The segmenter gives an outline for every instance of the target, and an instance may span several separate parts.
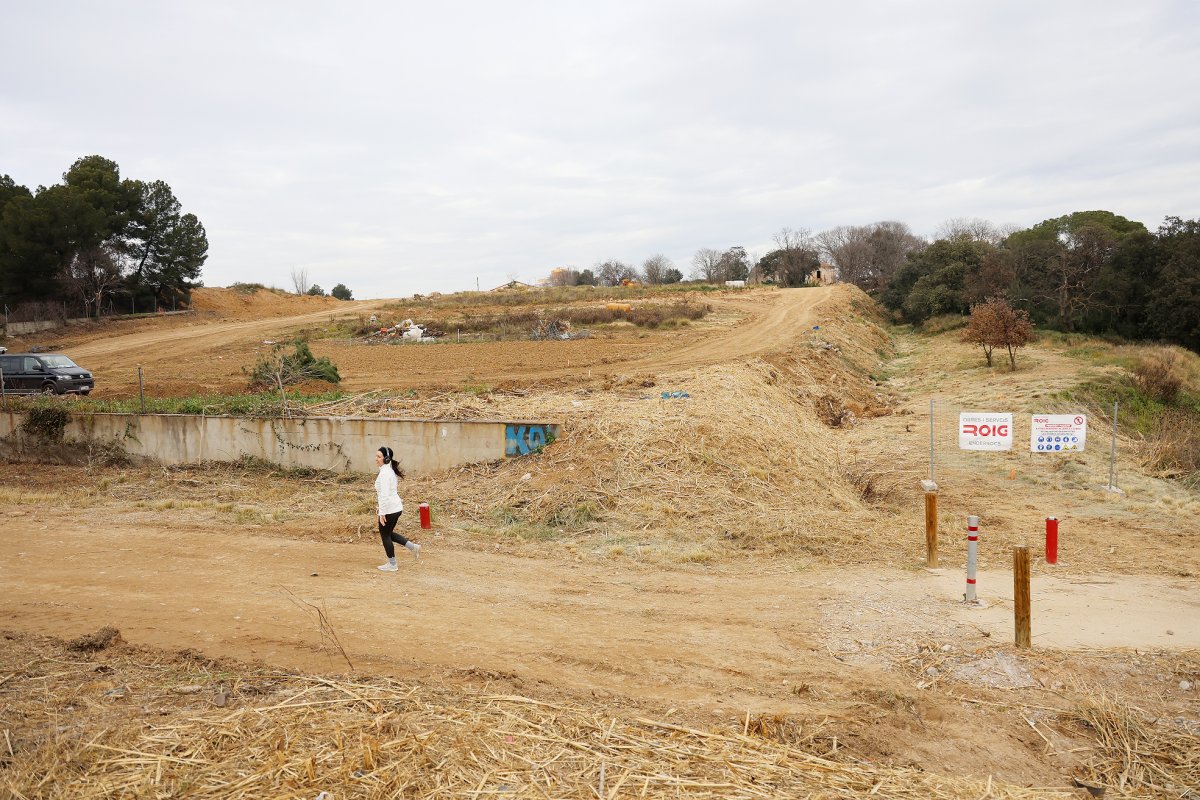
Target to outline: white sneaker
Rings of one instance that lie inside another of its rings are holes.
[[[398,571],[398,566],[392,562],[388,562],[377,567],[378,570],[388,572],[393,572]]]
[[[410,541],[404,546],[412,552],[414,559],[420,560],[419,559],[420,544]]]

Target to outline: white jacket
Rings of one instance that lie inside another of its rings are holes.
[[[403,511],[403,504],[398,494],[398,482],[397,477],[392,468],[391,464],[385,464],[380,467],[375,484],[378,500],[378,515],[382,516]]]

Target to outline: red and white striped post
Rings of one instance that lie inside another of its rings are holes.
[[[966,589],[963,600],[968,603],[978,603],[976,592],[976,578],[979,520],[979,516],[967,516],[968,528],[967,563]]]

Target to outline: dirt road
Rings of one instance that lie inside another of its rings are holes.
[[[575,384],[614,375],[659,374],[784,349],[813,324],[820,306],[831,297],[835,287],[782,290],[771,295],[757,294],[749,298],[710,298],[724,322],[689,327],[678,331],[652,333],[645,338],[635,333],[613,339],[600,338],[565,341],[487,342],[464,345],[337,346],[331,342],[318,343],[313,351],[331,357],[342,371],[344,387],[351,390],[432,386],[461,386],[464,382],[483,385],[550,384],[568,381]]]
[[[1012,640],[1011,577],[980,574],[985,609],[962,606],[960,574],[917,571],[799,572],[783,567],[664,572],[638,566],[521,558],[460,548],[457,531],[425,535],[421,561],[402,558],[399,573],[378,572],[381,549],[373,537],[354,544],[315,543],[187,528],[183,519],[165,521],[161,529],[115,524],[63,531],[33,516],[6,525],[0,537],[0,628],[70,636],[113,624],[132,642],[321,670],[344,670],[347,664],[320,630],[316,609],[322,609],[356,668],[405,675],[473,670],[580,691],[604,691],[656,701],[745,710],[797,706],[788,682],[878,683],[878,661],[892,644],[908,658],[913,642],[934,637],[959,649]],[[1042,647],[1197,647],[1200,634],[1196,581],[1117,576],[1056,575],[1043,569],[1035,575],[1035,642]],[[848,642],[867,640],[879,651],[874,664],[838,657]]]
[[[462,344],[371,346],[340,340],[318,340],[311,345],[315,355],[331,357],[342,375],[342,388],[352,391],[472,384],[500,385],[594,378],[609,374],[656,373],[717,362],[782,348],[809,327],[819,306],[831,296],[832,287],[781,291],[769,296],[755,295],[753,299],[715,298],[711,301],[729,319],[741,317],[739,324],[704,325],[672,332],[557,342],[489,342]],[[252,367],[258,355],[270,347],[263,342],[283,340],[299,330],[328,322],[332,316],[345,317],[371,312],[389,301],[360,301],[303,314],[268,318],[183,322],[172,319],[169,327],[160,320],[148,321],[145,329],[92,340],[63,349],[97,375],[97,396],[137,391],[137,365],[143,365],[147,393],[163,395],[207,391],[241,390],[245,383],[244,368]]]
[[[180,323],[177,319],[150,320],[140,330],[105,337],[70,346],[67,351],[72,358],[92,371],[97,379],[97,396],[137,387],[137,366],[143,365],[149,389],[169,386],[174,390],[206,390],[220,388],[241,376],[241,366],[253,366],[253,353],[262,348],[263,340],[285,337],[288,332],[326,322],[334,315],[329,309],[280,318],[221,320],[198,319]],[[338,315],[365,313],[382,305],[386,301],[359,301],[338,306]],[[161,323],[170,320],[170,327]]]

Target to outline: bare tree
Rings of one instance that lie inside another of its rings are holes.
[[[955,217],[945,220],[935,231],[935,238],[941,240],[950,240],[964,238],[974,241],[982,241],[997,246],[1003,239],[999,228],[988,220],[976,217]]]
[[[719,273],[716,279],[720,281],[739,280],[746,281],[752,267],[751,259],[743,246],[734,246],[723,252],[720,257],[718,264]]]
[[[643,278],[647,284],[665,284],[668,271],[673,269],[674,265],[671,260],[662,254],[655,254],[645,260],[643,264],[642,271]]]
[[[119,254],[110,246],[102,244],[77,251],[59,274],[60,283],[83,304],[85,315],[99,317],[105,298],[114,292],[122,281],[124,272]]]
[[[296,295],[306,295],[311,287],[306,268],[293,268],[291,272],[291,278]]]
[[[866,291],[877,292],[885,288],[907,260],[908,253],[922,250],[926,244],[923,239],[914,235],[906,224],[894,221],[883,221],[863,226],[840,226],[823,232],[815,237],[827,261],[837,267],[841,280],[853,283]]]
[[[692,261],[692,270],[691,275],[694,279],[698,279],[710,282],[721,280],[721,266],[722,252],[711,248],[700,248],[694,255]]]
[[[597,265],[594,270],[595,276],[599,283],[609,286],[617,286],[626,280],[636,280],[637,272],[630,266],[614,258]]]
[[[841,280],[865,288],[871,281],[871,249],[868,241],[870,232],[867,226],[839,226],[819,233],[815,238],[825,259],[836,267]]]
[[[803,285],[809,276],[819,268],[819,247],[807,229],[792,229],[784,227],[773,238],[778,248],[763,256],[756,267],[756,271],[761,279],[767,279],[786,287],[794,287]]]
[[[926,247],[927,241],[913,234],[907,224],[896,221],[883,221],[874,224],[868,240],[871,246],[876,290],[881,290],[889,285],[892,279],[906,263],[908,254],[922,250]]]

